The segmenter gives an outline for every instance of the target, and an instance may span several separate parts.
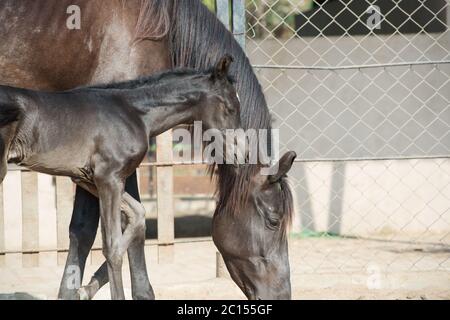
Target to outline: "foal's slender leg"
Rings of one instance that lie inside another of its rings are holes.
[[[133,240],[128,249],[128,257],[131,277],[132,291],[132,297],[136,300],[154,300],[155,298],[154,292],[149,280],[149,277],[147,271],[145,256],[145,209],[143,218],[144,224],[144,228],[139,235]],[[128,195],[124,194],[124,200],[130,204],[130,201],[135,200],[142,209],[142,204],[140,204],[140,200],[138,188],[137,174],[135,173],[126,180],[125,190]]]
[[[122,228],[124,237],[124,241],[129,242],[130,245],[143,238],[145,238],[145,210],[141,203],[137,201],[127,193],[124,193],[121,206],[122,212]],[[108,282],[108,271],[106,261],[96,272],[88,285],[84,286],[79,289],[79,295],[81,300],[88,300],[92,299],[102,286]]]
[[[134,237],[128,248],[128,257],[130,270],[132,289],[132,296],[134,300],[154,300],[155,298],[154,292],[149,280],[145,258],[145,211],[140,201],[137,180],[137,174],[135,173],[126,180],[124,197],[129,200],[123,200],[130,205],[133,201],[134,211],[138,210],[143,214],[142,218],[144,223],[142,230],[139,230],[139,236]],[[91,289],[88,296],[92,298],[95,293],[104,285],[108,282],[106,262],[95,273],[88,286]],[[129,214],[122,206],[122,209],[126,215],[130,218]],[[123,230],[125,230],[126,223],[123,223]]]
[[[131,278],[132,290],[132,296],[134,300],[154,300],[155,298],[154,292],[149,280],[145,258],[145,227],[142,232],[142,236],[134,238],[128,249],[128,255]],[[80,298],[92,299],[96,292],[108,282],[107,266],[105,262],[95,273],[88,285],[80,290]],[[134,173],[126,180],[125,191],[138,202],[140,200],[137,183],[137,174]]]
[[[133,198],[130,194],[124,193],[121,204],[122,216],[122,227],[124,239],[124,242],[129,243],[130,246],[136,243],[145,241],[145,209],[141,203]],[[107,266],[106,262],[96,272],[88,285],[80,288],[79,291],[80,299],[87,300],[91,300],[101,287],[108,282],[108,275]],[[91,184],[83,182],[75,182],[81,187],[97,197],[98,197],[98,193],[96,187]],[[145,274],[141,278],[135,277],[132,285],[138,281],[147,281],[148,285],[150,285],[147,274],[145,269]],[[133,297],[136,297],[136,292],[133,287]],[[145,266],[145,256],[143,262]]]
[[[88,286],[84,287],[79,290],[78,287],[69,286],[65,285],[70,282],[74,274],[72,269],[78,269],[81,271],[80,280],[82,280],[86,260],[95,239],[99,220],[99,211],[98,196],[96,191],[93,193],[89,186],[77,187],[77,189],[70,230],[70,244],[68,257],[58,296],[59,299],[69,300],[82,298],[83,299],[92,299],[97,291],[108,282],[107,264],[104,262],[91,279]],[[154,292],[148,278],[144,252],[145,238],[145,231],[143,239],[136,239],[130,246],[128,250],[129,264],[131,276],[133,299],[142,300],[155,300]],[[125,190],[137,200],[140,201],[137,184],[137,176],[135,171],[126,181]],[[96,194],[94,198],[92,194]]]
[[[76,191],[74,208],[69,229],[70,233],[70,245],[65,267],[58,294],[58,299],[71,300],[78,299],[78,289],[82,282],[86,260],[92,246],[94,242],[98,226],[99,218],[99,210],[98,199],[88,192],[77,186]],[[75,283],[78,279],[80,283]]]
[[[128,254],[132,288],[132,297],[136,300],[154,300],[155,298],[154,292],[149,280],[146,266],[144,246],[145,248],[145,215],[144,218],[144,229],[140,231],[140,235],[135,237],[128,248]],[[84,299],[92,299],[102,286],[103,287],[108,281],[107,265],[105,261],[95,273],[87,286],[80,288],[79,293],[79,298]],[[129,203],[134,200],[134,207],[143,208],[139,201],[140,201],[137,185],[137,175],[135,173],[127,179],[125,187],[127,202]],[[94,185],[90,185],[85,183],[78,184],[89,192],[98,197],[97,191]],[[125,230],[125,224],[122,220],[123,230]],[[121,210],[125,210],[123,206]],[[124,215],[128,215],[126,211]]]
[[[121,225],[121,214],[120,207],[124,184],[118,178],[107,176],[96,177],[95,181],[98,191],[100,203],[100,211],[102,231],[103,247],[103,252],[107,262],[108,268],[108,278],[110,283],[111,297],[114,300],[125,300],[122,277],[122,269],[123,255],[128,247],[124,247]]]

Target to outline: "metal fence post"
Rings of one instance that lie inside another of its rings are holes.
[[[230,0],[217,0],[217,15],[220,21],[226,26],[228,30],[232,31],[236,39],[241,46],[245,49],[245,36],[246,38],[245,29],[245,0],[232,0],[232,24],[231,26],[230,7]]]
[[[39,228],[38,183],[38,174],[34,172],[21,171],[22,198],[22,249],[23,253],[22,260],[23,267],[37,267],[39,264]]]
[[[217,0],[216,5],[217,11],[217,15],[219,19],[227,28],[228,29],[230,29],[230,21],[229,4],[230,6],[229,0]]]
[[[168,263],[173,262],[174,256],[174,219],[173,196],[173,166],[158,166],[156,170],[157,188],[157,222],[158,244],[158,263]],[[157,162],[169,163],[173,161],[172,146],[172,131],[168,131],[156,137],[157,149]]]
[[[232,7],[233,15],[233,33],[236,39],[243,49],[245,50],[246,29],[245,8],[245,0],[233,0],[233,9]]]

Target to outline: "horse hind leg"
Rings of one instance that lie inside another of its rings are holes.
[[[128,257],[131,277],[132,291],[132,298],[135,300],[154,300],[155,298],[154,292],[149,280],[145,258],[145,217],[142,217],[142,221],[144,229],[131,243],[128,249]],[[138,187],[137,177],[136,172],[128,178],[126,182],[125,189],[126,193],[125,197],[131,196],[129,201],[137,201],[136,206],[143,208],[140,202]]]

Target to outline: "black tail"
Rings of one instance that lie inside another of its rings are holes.
[[[22,109],[18,106],[13,104],[0,104],[0,128],[5,126],[11,123],[19,120],[22,113]]]

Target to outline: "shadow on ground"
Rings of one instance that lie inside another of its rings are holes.
[[[17,293],[4,294],[0,294],[0,300],[41,300],[41,298],[34,296],[28,293],[21,292],[17,292]]]
[[[211,236],[211,230],[212,218],[210,217],[198,215],[194,215],[190,216],[176,217],[175,220],[175,238],[183,238],[206,237]],[[157,219],[146,219],[146,239],[157,239]]]

